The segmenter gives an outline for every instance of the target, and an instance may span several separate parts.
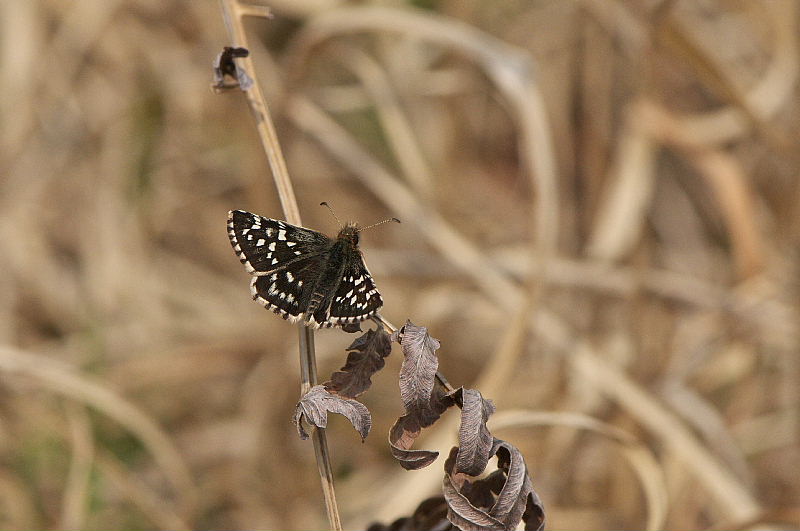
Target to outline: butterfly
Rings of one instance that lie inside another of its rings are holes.
[[[314,328],[351,325],[373,317],[383,305],[383,300],[365,264],[358,246],[360,228],[354,223],[348,223],[343,226],[335,239],[313,230],[240,210],[232,210],[228,217],[228,234],[234,250],[252,277],[250,286],[253,299],[291,322],[303,320],[306,325]]]

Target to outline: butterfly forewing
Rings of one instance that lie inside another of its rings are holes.
[[[302,258],[323,253],[332,244],[332,240],[325,235],[312,230],[292,225],[280,220],[271,219],[240,210],[230,212],[228,230],[231,242],[241,261],[250,273],[263,273],[285,267]]]

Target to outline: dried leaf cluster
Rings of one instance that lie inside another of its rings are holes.
[[[238,88],[245,91],[251,88],[253,84],[253,80],[243,68],[236,64],[233,58],[242,57],[247,57],[250,51],[245,48],[226,46],[216,57],[213,62],[213,80],[212,89],[217,92]]]
[[[458,529],[479,531],[515,529],[521,520],[525,522],[525,529],[544,529],[544,512],[542,504],[534,490],[523,456],[516,447],[493,436],[486,425],[495,408],[491,400],[484,399],[478,390],[460,388],[449,391],[437,378],[439,341],[430,336],[426,328],[409,322],[390,336],[382,327],[368,331],[354,341],[347,349],[349,353],[345,365],[324,384],[313,387],[298,403],[294,417],[300,437],[308,438],[303,421],[318,427],[326,427],[328,411],[345,415],[364,440],[371,426],[371,417],[366,407],[354,398],[370,388],[372,375],[382,368],[394,342],[401,344],[404,357],[399,376],[400,394],[406,413],[398,418],[389,434],[390,450],[401,466],[408,470],[415,470],[428,466],[436,460],[439,452],[411,448],[422,429],[433,425],[449,407],[456,405],[462,410],[457,446],[452,448],[444,466],[443,496],[425,500],[411,516],[398,519],[389,526],[374,524],[370,530],[397,529]],[[493,456],[497,458],[497,470],[481,478]]]

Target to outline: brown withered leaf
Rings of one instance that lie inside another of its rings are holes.
[[[439,455],[438,451],[420,450],[412,450],[411,448],[415,440],[419,435],[422,428],[431,425],[447,409],[454,404],[454,399],[438,389],[434,389],[429,399],[429,403],[425,410],[425,420],[430,422],[423,426],[417,410],[409,412],[396,421],[389,434],[390,449],[393,456],[399,461],[401,466],[408,470],[414,470],[422,468],[432,463]]]
[[[400,374],[400,393],[407,413],[398,419],[390,431],[389,440],[392,455],[399,460],[402,467],[408,470],[414,470],[430,465],[438,456],[438,452],[425,450],[412,450],[411,447],[423,428],[430,426],[439,418],[444,411],[455,403],[454,398],[443,393],[435,384],[438,361],[435,352],[440,346],[438,341],[428,335],[426,327],[419,327],[409,321],[391,336],[391,340],[400,342],[403,349],[404,359]]]
[[[436,374],[438,367],[438,359],[435,352],[440,346],[437,340],[428,335],[427,328],[416,326],[409,320],[404,326],[392,335],[392,340],[398,341],[402,346],[404,357],[400,373],[400,389],[401,397],[407,413],[414,414],[422,427],[428,427],[440,416],[431,410],[432,403],[431,398],[434,387]]]
[[[240,57],[247,57],[250,51],[245,48],[226,46],[216,57],[213,63],[213,72],[214,82],[211,87],[218,92],[238,87],[245,91],[250,89],[253,85],[253,81],[243,68],[239,67],[233,58]],[[226,76],[236,80],[231,82],[226,82]]]
[[[356,322],[358,323],[346,323],[341,325],[341,330],[348,333],[354,333],[362,331],[360,322]]]
[[[459,432],[459,447],[455,467],[455,473],[463,473],[473,476],[478,476],[484,471],[491,455],[494,440],[486,425],[488,418],[495,410],[493,403],[483,398],[478,390],[458,388],[453,394],[455,401],[461,404],[461,420]]]
[[[525,520],[525,530],[544,530],[544,509],[534,490],[522,455],[513,445],[495,438],[490,452],[498,457],[498,470],[481,480],[469,481],[469,475],[455,472],[458,451],[458,447],[453,447],[445,464],[445,477],[443,483],[443,493],[448,506],[448,519],[456,526],[464,531],[488,531],[513,530],[521,520]]]
[[[398,419],[390,430],[389,435],[390,450],[393,456],[399,461],[401,466],[407,470],[415,470],[430,465],[438,456],[438,452],[426,450],[412,450],[411,447],[415,439],[419,436],[422,429],[414,416],[404,415]]]
[[[447,519],[447,504],[442,496],[435,496],[422,501],[410,517],[403,517],[396,520],[387,526],[379,523],[373,523],[367,529],[367,531],[417,531],[421,530],[438,531],[454,531],[458,530]]]
[[[371,385],[371,376],[384,367],[385,363],[384,358],[391,353],[391,345],[390,336],[382,327],[377,330],[369,330],[364,334],[357,338],[353,342],[346,350],[350,351],[345,364],[340,371],[333,373],[330,380],[323,385],[330,392],[346,398],[354,398],[366,391]]]
[[[506,478],[505,473],[501,470],[497,470],[483,478],[472,483],[466,482],[462,485],[461,491],[474,506],[480,508],[488,510],[494,505],[496,495],[501,490]]]
[[[327,412],[339,413],[346,417],[360,434],[363,441],[367,436],[371,427],[371,416],[366,406],[355,400],[330,394],[323,385],[316,385],[305,394],[297,404],[293,420],[302,439],[307,439],[308,435],[301,422],[305,420],[316,427],[323,428],[327,427]]]
[[[492,450],[498,458],[498,468],[506,473],[506,481],[498,495],[498,499],[489,513],[501,517],[507,522],[513,522],[514,528],[521,518],[525,519],[525,529],[540,530],[544,528],[544,511],[542,503],[534,491],[524,458],[517,448],[503,440],[496,439]]]

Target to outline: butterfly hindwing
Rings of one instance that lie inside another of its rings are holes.
[[[381,296],[376,287],[371,275],[364,264],[363,260],[359,255],[358,259],[352,260],[345,269],[341,280],[335,293],[330,307],[328,320],[335,324],[342,324],[359,322],[372,316],[381,308],[383,301]]]
[[[306,308],[311,297],[320,268],[324,266],[324,260],[319,254],[293,262],[291,268],[284,268],[265,275],[254,276],[251,281],[251,292],[253,299],[286,319],[293,321],[299,320]]]

